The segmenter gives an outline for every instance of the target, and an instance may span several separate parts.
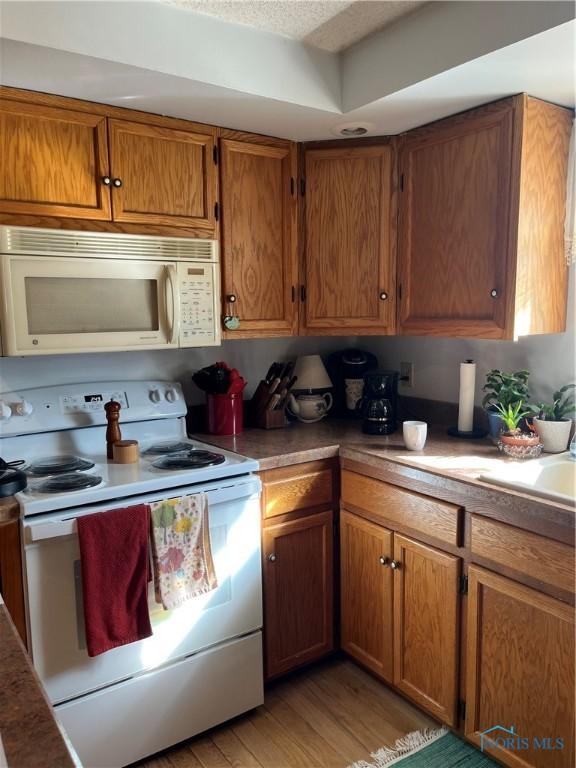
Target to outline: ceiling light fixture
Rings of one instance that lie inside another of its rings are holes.
[[[371,123],[353,123],[344,123],[334,126],[331,130],[332,134],[339,137],[353,138],[363,136],[374,130],[375,126]]]

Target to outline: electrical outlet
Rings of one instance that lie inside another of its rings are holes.
[[[411,362],[400,362],[400,384],[407,388],[414,388],[414,364]]]

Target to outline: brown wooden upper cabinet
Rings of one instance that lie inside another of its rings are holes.
[[[395,197],[393,189],[394,152],[391,144],[377,146],[344,148],[308,149],[305,153],[306,192],[305,196],[306,222],[304,272],[302,291],[303,305],[300,321],[301,331],[309,335],[370,334],[394,333],[395,300],[394,244],[395,240],[394,213]]]
[[[156,226],[161,225],[193,229],[212,237],[216,221],[215,213],[217,174],[213,156],[216,129],[192,123],[149,115],[150,125],[141,119],[142,113],[134,113],[135,121],[113,118],[105,113],[126,114],[124,110],[38,94],[30,96],[31,102],[23,101],[21,91],[17,98],[0,98],[0,213],[96,220]]]
[[[566,327],[567,267],[563,252],[563,235],[568,151],[572,111],[521,95],[482,107],[407,133],[400,154],[401,189],[399,203],[399,327],[402,334],[511,339],[528,334],[563,332]]]
[[[213,157],[214,135],[161,127],[123,120],[110,119],[108,123],[112,185],[113,220],[124,222],[204,228],[213,228],[215,223],[216,182]]]
[[[101,180],[110,176],[105,116],[14,101],[0,98],[0,213],[47,215],[103,220],[110,220],[110,189]]]
[[[297,248],[296,145],[291,142],[222,131],[220,142],[220,175],[221,185],[223,300],[224,312],[240,319],[239,329],[229,332],[229,337],[272,336],[287,336],[296,332],[298,312],[297,295],[298,271]]]

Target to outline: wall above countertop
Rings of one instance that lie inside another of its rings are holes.
[[[0,392],[69,383],[95,382],[106,379],[160,379],[181,381],[187,401],[191,405],[204,403],[204,395],[191,381],[191,374],[201,368],[221,360],[238,369],[249,382],[244,397],[249,398],[273,361],[294,359],[299,355],[316,353],[327,355],[336,350],[359,345],[360,339],[353,337],[330,337],[326,338],[295,337],[272,339],[255,339],[224,341],[221,347],[174,350],[145,351],[16,358],[2,358],[0,365]]]

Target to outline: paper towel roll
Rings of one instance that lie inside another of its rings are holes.
[[[460,364],[460,384],[459,397],[458,430],[461,432],[471,432],[473,428],[474,403],[475,391],[476,364],[472,360],[468,360]]]

